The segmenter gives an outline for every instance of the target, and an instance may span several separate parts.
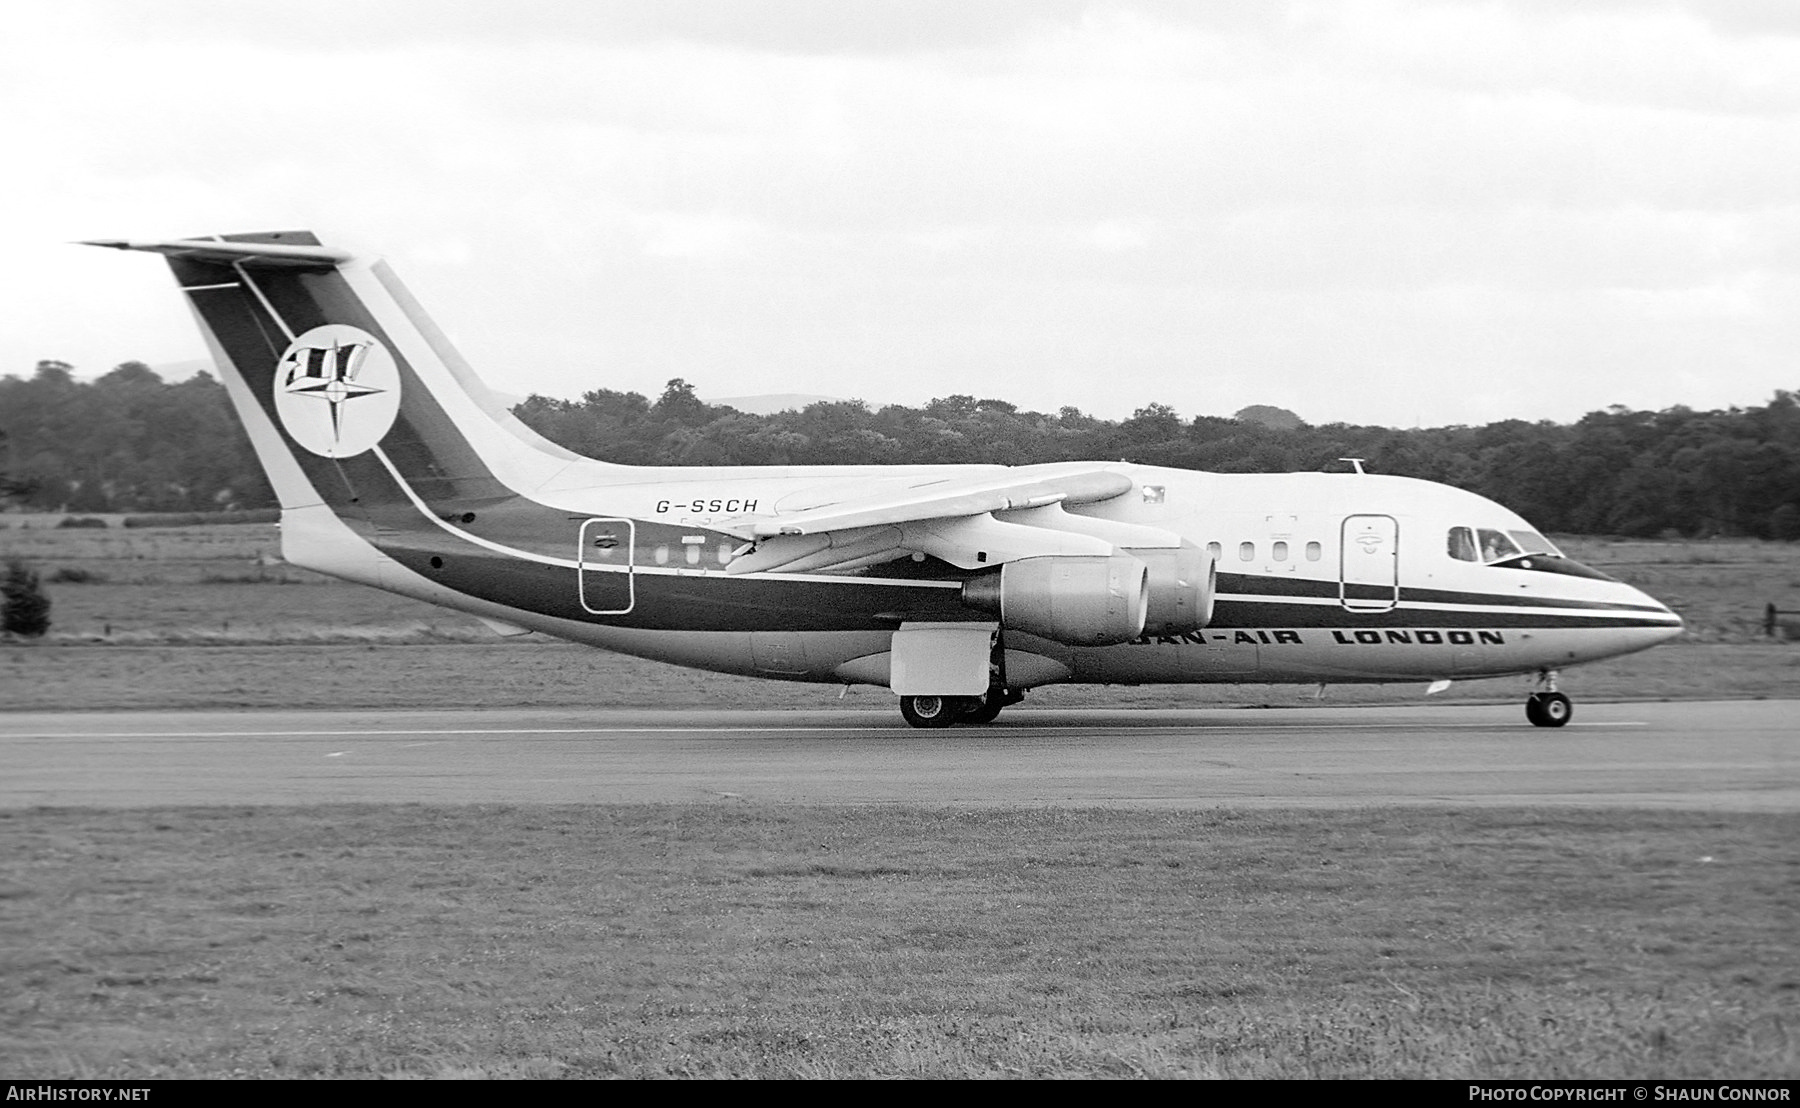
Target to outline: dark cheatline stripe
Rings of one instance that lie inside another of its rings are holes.
[[[1403,587],[1400,592],[1400,603],[1474,605],[1505,607],[1588,609],[1663,613],[1665,609],[1654,605],[1638,605],[1601,601],[1524,597],[1511,593],[1494,593]],[[1219,573],[1217,588],[1218,594],[1320,599],[1338,602],[1339,582],[1231,573]],[[1350,598],[1375,601],[1392,598],[1393,588],[1352,584],[1344,590]]]
[[[1350,612],[1335,604],[1268,604],[1220,600],[1208,629],[1221,628],[1423,628],[1456,629],[1529,627],[1533,628],[1674,627],[1672,619],[1635,615],[1605,615],[1604,610],[1571,609],[1559,614],[1490,611],[1472,607],[1443,610],[1398,608],[1383,612]]]
[[[1557,608],[1639,612],[1663,615],[1667,611],[1660,606],[1652,604],[1628,604],[1616,602],[1519,596],[1515,594],[1502,594],[1407,588],[1402,590],[1402,601],[1410,603],[1462,604],[1530,608]]]
[[[884,582],[821,584],[813,581],[644,572],[635,575],[636,606],[629,614],[594,616],[580,606],[575,569],[530,562],[472,546],[440,531],[445,542],[429,547],[383,543],[385,552],[416,573],[468,595],[539,614],[583,622],[653,630],[760,631],[781,630],[890,630],[906,619],[967,619],[972,614],[960,605],[957,591]],[[589,596],[621,586],[622,573],[589,573]],[[614,591],[605,593],[608,598],[623,595]]]

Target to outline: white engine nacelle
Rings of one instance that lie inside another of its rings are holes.
[[[1149,570],[1137,556],[1118,554],[1110,556],[1046,556],[1021,559],[1003,564],[998,570],[968,579],[963,585],[962,600],[967,606],[999,616],[1002,628],[1022,631],[1069,645],[1084,646],[1111,645],[1130,641],[1143,635],[1151,601]]]
[[[1149,603],[1144,632],[1153,635],[1178,635],[1205,628],[1212,618],[1216,587],[1216,566],[1210,554],[1190,542],[1185,542],[1178,548],[1130,549],[1130,554],[1147,564]]]

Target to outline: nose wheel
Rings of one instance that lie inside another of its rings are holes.
[[[1571,700],[1565,695],[1556,690],[1556,672],[1547,670],[1539,674],[1539,689],[1528,697],[1526,704],[1526,717],[1533,726],[1557,728],[1566,725],[1572,717],[1573,709]]]
[[[1526,715],[1529,722],[1538,727],[1561,727],[1568,723],[1573,713],[1572,703],[1566,695],[1559,693],[1538,693],[1530,696],[1526,703]]]

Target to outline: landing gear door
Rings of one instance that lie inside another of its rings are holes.
[[[1394,517],[1383,515],[1356,515],[1347,517],[1342,524],[1340,547],[1340,602],[1346,610],[1356,612],[1383,612],[1391,610],[1397,605],[1399,592],[1398,563],[1398,524]]]
[[[635,522],[622,518],[592,518],[581,523],[578,542],[578,590],[581,606],[588,613],[598,615],[616,615],[630,613],[635,605],[635,579],[634,570]]]

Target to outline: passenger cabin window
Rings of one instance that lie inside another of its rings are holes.
[[[1217,541],[1207,543],[1206,549],[1211,558],[1216,562],[1222,557],[1222,545]]]
[[[1288,544],[1283,541],[1275,541],[1272,546],[1272,557],[1275,562],[1286,562],[1288,555]]]
[[[1248,562],[1254,560],[1255,554],[1255,543],[1248,541],[1240,543],[1239,552],[1239,557],[1241,561]]]
[[[1305,558],[1310,562],[1316,562],[1321,560],[1322,554],[1322,548],[1320,543],[1316,541],[1310,541],[1306,544],[1305,551]]]

